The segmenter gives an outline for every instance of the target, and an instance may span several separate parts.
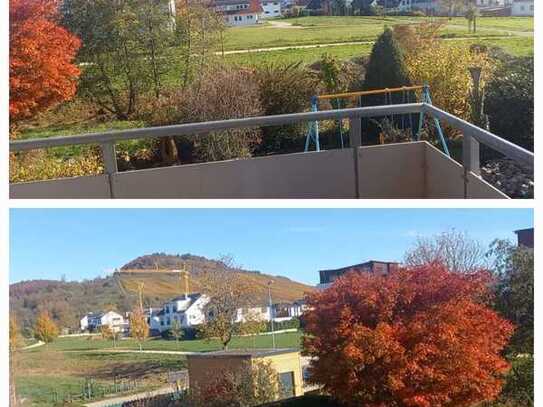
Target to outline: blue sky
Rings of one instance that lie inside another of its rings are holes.
[[[319,269],[344,266],[372,259],[379,260],[401,261],[404,253],[415,241],[417,236],[427,236],[453,228],[465,232],[486,245],[496,238],[516,239],[513,230],[534,226],[532,209],[12,209],[10,213],[10,282],[33,279],[60,279],[63,274],[69,280],[89,279],[106,274],[139,255],[161,252],[176,254],[190,253],[216,259],[226,253],[234,257],[236,262],[245,268],[288,277],[305,283],[317,284]]]

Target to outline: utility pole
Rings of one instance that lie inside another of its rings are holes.
[[[140,309],[143,315],[143,293],[144,283],[142,282],[138,282],[138,287],[139,301]]]
[[[273,284],[273,280],[268,281],[268,294],[269,298],[270,318],[271,322],[272,338],[273,349],[277,348],[276,347],[275,335],[274,326],[274,316],[272,303],[271,288],[271,284]]]

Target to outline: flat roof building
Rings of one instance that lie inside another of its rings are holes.
[[[213,374],[217,372],[235,372],[253,365],[257,361],[270,362],[271,367],[277,372],[280,385],[280,398],[287,398],[303,395],[303,380],[301,360],[299,351],[295,349],[287,348],[283,349],[271,349],[237,350],[218,351],[187,355],[190,388],[205,388],[207,383],[215,378]]]
[[[519,246],[523,246],[529,248],[534,248],[534,228],[526,228],[528,229],[524,229],[516,230],[515,233],[517,236],[517,245]]]
[[[399,266],[399,263],[395,262],[388,262],[371,260],[366,262],[341,268],[335,269],[321,270],[319,271],[320,281],[318,288],[324,289],[328,287],[338,278],[349,272],[354,271],[374,273],[383,274],[387,274]]]

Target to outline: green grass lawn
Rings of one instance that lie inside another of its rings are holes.
[[[202,352],[222,349],[220,343],[216,340],[207,340],[203,339],[191,340],[182,340],[178,343],[174,340],[167,340],[160,338],[150,338],[143,343],[143,350],[189,351]],[[61,351],[80,351],[112,349],[113,345],[112,341],[100,339],[94,339],[90,340],[83,337],[73,337],[71,338],[60,338],[49,345],[50,350]],[[259,335],[248,337],[235,337],[230,344],[230,348],[234,349],[255,348],[272,348],[272,335]],[[289,332],[287,333],[276,334],[276,341],[277,347],[283,347],[300,348],[301,332]],[[116,347],[119,349],[131,349],[135,350],[139,349],[138,343],[131,338],[118,341]],[[41,352],[37,348],[27,352]]]
[[[126,383],[135,379],[139,382],[137,388],[131,391],[143,391],[160,387],[167,383],[167,372],[180,370],[186,366],[184,357],[179,355],[172,355],[136,353],[125,354],[104,351],[88,353],[82,352],[65,352],[55,351],[50,347],[23,352],[17,357],[16,383],[19,396],[26,399],[25,406],[53,406],[56,400],[63,400],[70,395],[75,398],[82,394],[82,390],[86,380],[91,378],[94,383],[104,386],[110,386],[116,381]],[[76,402],[70,405],[78,406],[83,404]]]
[[[87,377],[103,385],[111,385],[116,377],[120,380],[139,380],[138,391],[161,387],[167,383],[167,372],[176,371],[186,367],[186,359],[183,355],[169,354],[157,354],[133,352],[127,353],[118,353],[108,350],[113,348],[112,341],[100,339],[88,339],[84,337],[61,337],[49,345],[19,352],[16,360],[17,370],[16,379],[18,395],[27,399],[25,406],[53,406],[55,397],[61,400],[68,394],[79,394]],[[143,345],[144,350],[212,351],[222,349],[218,341],[196,340],[176,342],[159,338],[150,338]],[[254,348],[272,348],[272,336],[261,336],[251,337],[235,337],[229,346],[233,349]],[[277,347],[285,347],[300,348],[301,332],[276,334]],[[117,348],[137,350],[139,345],[132,339],[118,341]],[[76,407],[82,404],[69,404]]]
[[[360,17],[356,16],[344,17],[332,17],[322,16],[318,17],[304,17],[281,20],[292,25],[292,28],[276,28],[266,24],[258,26],[238,27],[229,28],[226,32],[224,44],[226,50],[248,49],[313,44],[364,41],[373,41],[383,30],[385,26],[390,27],[399,24],[419,23],[425,21],[442,21],[446,24],[441,33],[441,37],[472,37],[528,35],[533,32],[533,18],[479,18],[478,23],[479,31],[474,34],[468,32],[467,21],[463,18],[454,18],[450,20],[446,18],[439,18],[429,19],[425,17]]]
[[[224,56],[227,62],[241,65],[256,66],[273,62],[292,63],[300,61],[305,64],[311,64],[321,59],[325,53],[333,56],[340,60],[348,60],[357,57],[369,55],[372,48],[372,44],[362,44],[360,45],[344,45],[303,49],[291,49],[275,51],[259,52],[254,52],[243,54],[232,54]],[[455,40],[453,44],[464,44],[468,46],[475,43],[489,46],[502,48],[506,52],[515,56],[526,56],[533,55],[533,38],[515,37],[511,38],[477,39]]]

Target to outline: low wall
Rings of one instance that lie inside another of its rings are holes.
[[[411,198],[464,198],[464,178],[463,167],[426,142],[411,142],[357,148],[356,157],[351,148],[316,152],[290,154],[198,164],[194,164],[116,173],[112,175],[87,176],[45,181],[10,184],[10,198],[182,198],[301,198],[379,198],[388,199]],[[501,198],[505,196],[478,177],[470,173],[467,188],[467,198]]]

